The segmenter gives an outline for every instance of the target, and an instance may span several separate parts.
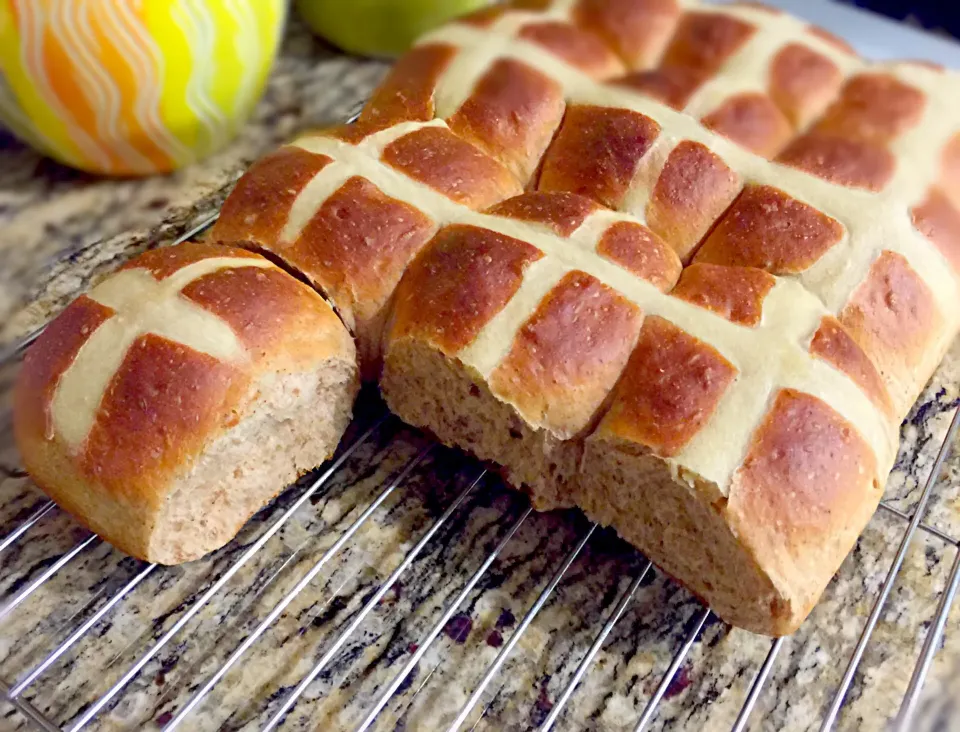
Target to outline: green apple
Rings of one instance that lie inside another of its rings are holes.
[[[442,23],[490,4],[491,0],[296,0],[297,10],[311,29],[326,40],[348,52],[363,55],[382,57],[396,56],[408,49],[418,37]]]

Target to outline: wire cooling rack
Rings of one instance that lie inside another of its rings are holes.
[[[147,726],[165,730],[208,729],[198,711],[239,670],[285,647],[269,645],[269,636],[303,597],[318,595],[317,578],[337,562],[372,524],[389,527],[390,517],[379,514],[416,474],[442,472],[436,455],[444,453],[448,483],[457,489],[436,499],[443,510],[403,539],[414,542],[387,576],[363,587],[353,596],[354,607],[317,650],[312,651],[298,679],[269,695],[262,710],[209,728],[351,728],[363,732],[385,721],[386,728],[437,729],[393,720],[389,708],[396,694],[406,691],[438,639],[456,636],[464,605],[489,578],[495,565],[503,583],[503,554],[537,516],[518,492],[493,500],[485,467],[462,455],[432,445],[423,439],[382,435],[399,427],[375,399],[357,420],[336,459],[284,494],[265,517],[262,511],[216,563],[214,575],[174,610],[175,618],[130,657],[126,649],[112,655],[111,666],[122,656],[128,662],[122,674],[91,699],[71,699],[66,722],[56,722],[57,713],[28,699],[31,691],[46,675],[57,672],[61,690],[71,674],[69,660],[79,647],[95,647],[105,625],[121,615],[147,580],[175,583],[178,569],[143,563],[132,564],[123,581],[101,591],[57,627],[59,640],[36,654],[29,668],[9,669],[0,664],[0,695],[20,716],[1,719],[15,727],[23,721],[46,732],[118,727],[100,724],[105,714],[116,709],[142,674],[168,649],[191,643],[190,626],[234,591],[232,581],[265,554],[263,547],[332,490],[347,463],[372,441],[388,446],[403,438],[408,454],[373,492],[359,500],[343,520],[323,534],[328,544],[311,554],[309,567],[295,566],[299,578],[254,622],[250,620],[226,655],[203,667]],[[386,600],[398,593],[414,567],[424,576],[432,571],[425,559],[433,543],[471,512],[495,513],[501,530],[472,572],[445,584],[446,597],[420,631],[416,643],[409,643],[346,725],[342,720],[328,727],[307,717],[289,725],[293,709],[325,678]],[[901,525],[900,540],[838,683],[819,723],[821,731],[834,728],[913,541],[920,531],[938,542],[940,553],[953,549],[953,561],[933,617],[914,620],[926,634],[893,723],[896,729],[909,730],[924,683],[937,652],[960,579],[960,541],[922,520],[960,425],[960,409],[956,408],[918,499],[908,514],[885,500],[880,509]],[[579,518],[566,521],[571,545],[535,578],[539,590],[518,621],[496,622],[493,659],[486,661],[478,681],[460,691],[456,710],[443,717],[444,729],[475,728],[494,702],[487,697],[537,617],[553,599],[559,585],[570,580],[571,568],[604,530]],[[577,650],[578,660],[549,700],[538,699],[539,710],[524,726],[548,731],[561,721],[612,635],[641,590],[657,572],[650,562],[623,546],[617,551],[630,555],[631,578],[596,619],[590,642]],[[657,724],[662,702],[672,696],[707,625],[718,623],[710,610],[687,597],[694,607],[678,631],[675,652],[629,727],[641,731]],[[0,610],[0,630],[39,593],[71,572],[71,568],[102,543],[95,535],[85,535],[56,556],[49,556],[7,586]],[[753,713],[786,639],[771,640],[765,656],[756,668],[731,727],[736,732],[762,723]],[[61,513],[53,503],[45,500],[6,532],[0,542],[0,556],[26,550],[36,533],[49,542],[43,527]],[[36,333],[3,356],[15,361],[35,338]],[[211,219],[180,239],[196,237],[211,225]],[[376,454],[360,472],[376,473]],[[291,562],[292,555],[270,574],[266,584]],[[264,587],[246,587],[258,595]],[[141,721],[126,728],[143,729]]]

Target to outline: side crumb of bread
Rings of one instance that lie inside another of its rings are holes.
[[[348,424],[359,382],[353,340],[327,303],[311,289],[255,253],[211,245],[190,243],[147,253],[129,263],[70,305],[28,351],[15,390],[15,436],[25,466],[38,485],[57,503],[114,546],[135,557],[166,565],[194,560],[228,543],[254,513],[297,477],[330,457]]]

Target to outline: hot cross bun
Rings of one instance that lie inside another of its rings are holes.
[[[358,384],[354,343],[345,328],[321,296],[262,257],[243,250],[193,243],[146,253],[126,265],[68,306],[28,351],[15,390],[15,434],[24,464],[38,485],[88,527],[128,554],[151,561],[172,565],[197,558],[229,542],[245,522],[288,483],[330,457],[349,421]]]

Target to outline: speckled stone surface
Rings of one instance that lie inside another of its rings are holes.
[[[356,729],[471,577],[526,511],[526,498],[487,476],[471,491],[377,602],[376,591],[481,471],[455,452],[436,449],[402,481],[393,481],[429,443],[389,419],[252,554],[257,542],[311,486],[310,478],[291,488],[258,515],[228,547],[200,561],[176,568],[149,568],[94,540],[34,591],[31,586],[89,534],[56,508],[0,553],[0,680],[9,687],[19,682],[135,578],[141,581],[23,691],[21,698],[63,729],[71,727],[178,623],[191,616],[84,728],[100,730],[149,730],[163,728],[310,569],[323,560],[318,573],[192,711],[180,730],[260,730],[301,678],[326,654],[328,662],[287,718],[283,730]],[[340,120],[376,81],[384,66],[337,57],[294,27],[264,102],[241,141],[206,164],[167,178],[138,182],[97,181],[71,174],[20,150],[0,170],[1,340],[9,341],[44,321],[100,272],[133,253],[175,236],[214,210],[237,173],[254,157],[305,127]],[[573,547],[590,528],[581,514],[572,511],[528,515],[385,705],[374,730],[442,730],[448,726]],[[545,720],[602,626],[646,562],[607,530],[592,535],[465,719],[464,730],[534,730]],[[784,641],[747,729],[815,730],[820,726],[906,526],[905,520],[880,510],[801,631]],[[701,607],[689,593],[655,570],[647,573],[558,719],[557,730],[632,730]],[[842,730],[882,730],[895,714],[957,551],[954,545],[921,530],[911,546],[838,721]],[[727,730],[732,725],[771,646],[770,640],[732,628],[710,617],[651,720],[650,730]],[[885,493],[891,506],[911,513],[960,398],[960,348],[956,345],[904,425],[901,455]],[[960,609],[954,607],[922,697],[916,730],[960,730]],[[0,538],[28,519],[46,500],[20,471],[8,417],[13,366],[0,368]],[[927,525],[960,537],[960,456],[949,459],[928,506]],[[344,446],[350,445],[383,410],[370,396]],[[0,701],[0,731],[33,728],[17,710]],[[390,492],[337,552],[336,543],[383,490]],[[370,603],[369,612],[333,654],[333,643]],[[201,608],[197,603],[220,581],[221,585]],[[232,566],[249,554],[247,561],[224,581]]]

